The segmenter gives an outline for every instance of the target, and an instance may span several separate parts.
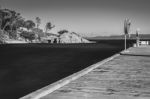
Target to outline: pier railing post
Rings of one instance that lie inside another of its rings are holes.
[[[126,33],[125,35],[125,52],[127,48],[126,45]]]

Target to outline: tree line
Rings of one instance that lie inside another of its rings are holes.
[[[25,38],[26,39],[27,39],[31,40],[35,38],[35,32],[42,32],[44,33],[42,29],[39,28],[39,27],[41,23],[41,19],[38,17],[35,18],[35,22],[32,20],[27,20],[21,16],[21,14],[16,12],[16,11],[8,9],[4,9],[0,8],[0,38],[2,39],[4,35],[6,35],[7,34],[9,38],[16,39],[17,39],[17,35],[18,31],[21,32],[20,35],[21,36]],[[46,33],[50,30],[56,26],[54,24],[53,26],[51,22],[47,22],[45,26],[45,33]],[[26,28],[27,30],[28,31],[24,31],[20,29],[23,28],[21,29]]]

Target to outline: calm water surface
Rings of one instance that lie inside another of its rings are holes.
[[[63,78],[83,69],[91,65],[119,52],[123,49],[123,46],[114,45],[106,44],[67,44],[69,45],[61,44],[56,44],[52,45],[48,44],[17,44],[15,45],[0,45],[0,95],[1,99],[15,99],[23,96],[52,83]]]

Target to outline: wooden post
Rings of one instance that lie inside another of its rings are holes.
[[[126,33],[125,35],[125,52],[127,48],[126,45]]]

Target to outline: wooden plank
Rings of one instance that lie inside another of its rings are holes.
[[[110,61],[96,68],[90,72],[83,76],[73,81],[61,88],[39,99],[149,99],[150,97],[150,58],[148,57],[143,56],[146,55],[150,55],[150,47],[146,47],[146,48],[141,47],[139,48],[130,48],[129,51],[130,54],[134,53],[133,57],[132,55],[122,55],[118,57],[117,57]],[[139,56],[134,56],[136,53],[136,51]]]

